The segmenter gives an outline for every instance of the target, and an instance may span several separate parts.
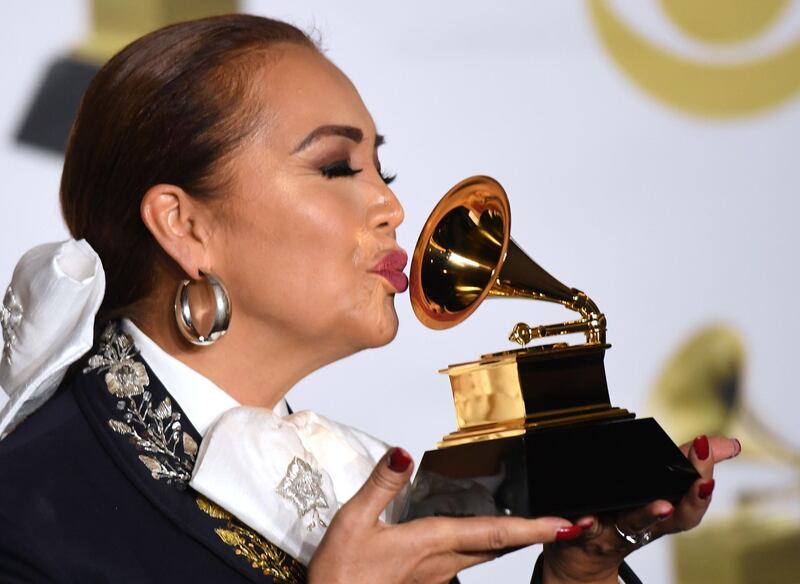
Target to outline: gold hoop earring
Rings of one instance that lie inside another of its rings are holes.
[[[191,343],[198,346],[210,346],[225,335],[229,326],[232,313],[232,307],[228,293],[221,281],[210,273],[200,272],[213,292],[215,307],[214,320],[210,331],[207,336],[203,336],[196,330],[191,313],[189,302],[189,287],[192,281],[187,279],[182,281],[179,285],[176,294],[174,306],[175,316],[179,331]]]

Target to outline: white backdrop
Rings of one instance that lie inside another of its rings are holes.
[[[740,328],[748,343],[747,397],[774,429],[800,446],[800,400],[794,368],[800,320],[792,296],[800,287],[800,269],[797,262],[800,170],[800,98],[738,118],[717,120],[682,112],[648,96],[626,77],[601,45],[586,2],[489,2],[473,0],[390,3],[315,0],[302,2],[245,1],[245,9],[318,29],[330,57],[352,78],[389,143],[381,155],[386,168],[400,173],[394,186],[408,213],[398,239],[410,251],[430,208],[453,183],[470,174],[490,174],[502,182],[511,197],[514,239],[564,283],[586,290],[608,316],[611,349],[605,363],[614,404],[640,410],[665,358],[688,333],[709,321],[724,320]],[[289,394],[295,409],[312,408],[407,448],[417,457],[456,427],[447,379],[434,373],[443,366],[509,347],[504,336],[516,321],[548,322],[569,316],[560,308],[520,302],[488,301],[469,321],[447,332],[428,331],[417,322],[405,297],[397,297],[402,329],[389,347],[362,353],[311,375]],[[88,26],[88,8],[82,0],[6,2],[1,6],[0,69],[5,88],[0,95],[0,284],[4,287],[19,256],[34,244],[66,238],[56,202],[61,159],[14,143],[13,135],[48,61],[74,44]],[[711,59],[766,54],[800,38],[800,6],[794,1],[776,28],[728,53],[709,50],[677,32],[653,0],[608,3],[632,26],[664,48]],[[722,513],[742,486],[786,481],[788,473],[738,462],[719,470],[713,512]],[[537,550],[521,551],[461,575],[465,584],[487,581],[528,582]],[[672,582],[668,540],[661,540],[632,555],[630,562],[648,584]]]

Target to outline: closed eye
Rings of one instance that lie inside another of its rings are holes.
[[[321,174],[327,178],[330,179],[341,177],[351,177],[363,171],[363,169],[355,169],[351,167],[348,160],[339,160],[320,168]],[[396,174],[389,174],[382,171],[379,171],[381,178],[386,185],[390,184],[396,179]]]
[[[340,160],[324,166],[320,170],[321,174],[327,178],[332,179],[332,178],[353,176],[361,172],[364,169],[353,169],[350,165],[349,161],[345,160]]]

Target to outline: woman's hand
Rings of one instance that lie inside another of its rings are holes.
[[[379,520],[379,515],[408,482],[412,471],[412,460],[404,450],[395,447],[379,462],[369,479],[354,497],[339,510],[327,531],[309,566],[309,584],[343,584],[378,583],[385,584],[417,583],[432,584],[450,582],[460,570],[493,559],[506,549],[579,537],[583,530],[565,519],[548,517],[533,520],[502,517],[458,518],[424,518],[397,525],[389,525]]]
[[[544,546],[544,584],[563,584],[572,582],[617,584],[618,569],[626,555],[641,546],[626,540],[617,530],[633,535],[650,532],[652,539],[668,534],[690,529],[699,524],[709,506],[714,486],[713,471],[715,463],[736,457],[742,448],[736,439],[700,436],[691,443],[684,444],[681,449],[701,475],[676,507],[664,500],[655,501],[646,506],[612,518],[583,517],[575,523],[585,528],[583,536],[572,542]]]

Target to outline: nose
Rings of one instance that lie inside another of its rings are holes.
[[[372,222],[376,229],[384,231],[394,232],[404,219],[404,210],[400,202],[389,185],[383,184],[380,190],[377,194],[377,199],[375,205],[375,211]]]

